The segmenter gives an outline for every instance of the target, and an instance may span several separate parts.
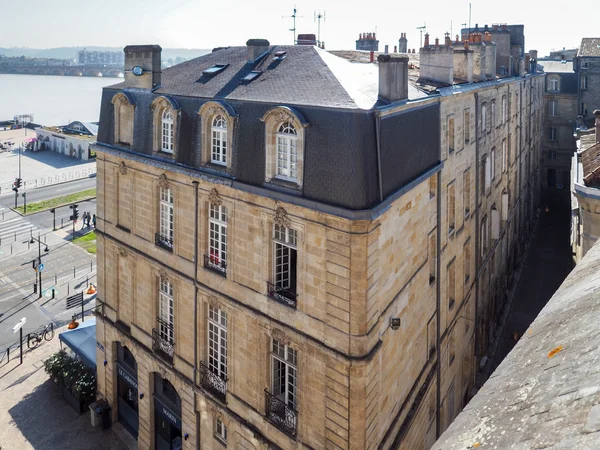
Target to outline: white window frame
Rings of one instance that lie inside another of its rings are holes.
[[[168,109],[164,109],[161,116],[161,151],[167,153],[173,153],[173,145],[174,139],[173,124],[174,122],[173,117],[173,113]]]
[[[160,187],[160,237],[166,239],[173,245],[174,229],[174,205],[172,189]]]
[[[497,123],[496,122],[496,103],[497,102],[493,101],[491,103],[491,127],[492,129],[496,127]]]
[[[560,91],[560,83],[558,78],[551,78],[549,81],[549,85],[548,90],[553,92],[557,92]]]
[[[483,163],[484,167],[484,191],[487,193],[491,186],[491,168],[490,159],[491,159],[489,155],[485,155]]]
[[[587,90],[588,88],[588,79],[585,75],[581,77],[581,79],[580,88],[583,90]]]
[[[209,227],[208,246],[209,262],[220,270],[226,267],[227,257],[227,230],[228,214],[227,207],[223,205],[219,205],[211,203],[209,207]]]
[[[174,342],[174,310],[173,287],[169,280],[160,278],[159,301],[159,318],[166,323],[159,322],[159,334],[162,339],[172,345]]]
[[[225,446],[227,445],[227,428],[226,426],[221,419],[217,417],[215,420],[215,430],[214,435],[217,440],[222,444]]]
[[[298,181],[298,138],[297,131],[292,122],[288,121],[280,124],[276,136],[276,178],[294,181]]]
[[[588,114],[588,103],[586,102],[582,102],[580,105],[580,114],[584,116],[587,116]]]
[[[465,217],[469,215],[471,207],[471,176],[470,169],[467,169],[463,174],[463,184],[464,182],[463,191],[464,213]]]
[[[286,290],[291,290],[291,277],[292,251],[296,251],[296,265],[297,263],[297,232],[292,228],[274,224],[273,231],[273,284],[278,288]],[[294,283],[296,286],[295,290],[297,291],[297,266],[295,272],[296,279]],[[287,264],[287,270],[284,268]],[[298,292],[292,292],[295,294]]]
[[[492,182],[494,180],[495,180],[496,175],[495,170],[495,151],[493,148],[490,153],[490,174]]]
[[[553,142],[557,141],[557,137],[558,133],[557,132],[557,128],[553,127],[549,127],[548,130],[548,140]]]
[[[219,308],[209,305],[208,314],[207,339],[207,366],[210,371],[224,380],[227,380],[228,366],[228,354],[227,343],[228,339],[227,318],[227,313]]]
[[[450,153],[454,152],[455,148],[455,123],[454,116],[449,116],[447,120],[447,141],[448,153]]]
[[[508,158],[507,141],[503,139],[502,146],[502,173],[506,173],[508,166]]]
[[[469,108],[464,110],[463,119],[463,131],[465,145],[466,144],[470,143],[470,112]]]
[[[298,383],[297,350],[293,349],[288,345],[273,339],[271,350],[271,394],[286,404],[287,406],[297,410],[298,398]]]
[[[225,165],[227,164],[227,122],[221,114],[217,114],[212,120],[211,129],[211,162],[216,164]]]
[[[557,116],[558,104],[557,100],[550,100],[549,105],[549,116],[551,117],[555,117]]]
[[[485,132],[487,129],[487,106],[486,104],[482,104],[481,109],[481,128],[482,132]]]
[[[508,120],[508,115],[507,98],[508,97],[504,96],[502,98],[502,122],[503,124],[507,122]]]

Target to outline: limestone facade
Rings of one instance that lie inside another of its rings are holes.
[[[98,391],[113,407],[113,420],[119,420],[120,400],[118,346],[126,346],[137,362],[138,448],[157,448],[165,419],[178,426],[183,448],[234,449],[428,449],[470,398],[478,360],[485,352],[494,323],[504,303],[506,288],[533,224],[538,204],[543,76],[529,76],[465,88],[460,92],[423,99],[399,104],[378,112],[384,117],[435,104],[439,105],[440,161],[366,214],[348,210],[335,214],[236,187],[218,176],[100,142],[97,146],[98,216],[98,299],[104,310],[97,322]],[[294,297],[280,298],[272,290],[276,252],[282,228],[295,250],[297,277]],[[216,259],[211,246],[213,209],[218,208],[220,224],[226,228],[226,265]],[[272,399],[275,373],[285,365],[285,380],[295,385],[285,406]],[[174,213],[168,242],[159,239],[165,191]],[[216,330],[219,335],[221,375],[216,378],[207,372]],[[156,375],[176,391],[180,409],[157,394]],[[172,328],[161,323],[165,296],[172,299]],[[265,154],[274,156],[274,135],[267,135]],[[175,153],[181,128],[173,126]],[[265,124],[274,121],[273,115],[265,115]],[[267,165],[266,181],[274,170]],[[176,112],[178,105],[162,105]]]

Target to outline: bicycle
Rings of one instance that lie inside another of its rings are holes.
[[[43,327],[43,329],[29,333],[27,339],[27,345],[29,349],[35,348],[44,340],[49,341],[53,339],[55,332],[54,334],[53,324],[50,324]]]

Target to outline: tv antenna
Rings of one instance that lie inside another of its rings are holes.
[[[320,28],[321,20],[322,18],[324,22],[326,18],[326,14],[325,11],[321,14],[320,10],[318,13],[315,10],[314,16],[314,20],[319,22],[318,23],[318,28],[317,43],[320,48],[321,44],[320,33]]]
[[[467,25],[467,23],[462,23],[461,26],[464,29],[466,29]],[[468,41],[468,37],[470,33],[470,30],[468,30],[467,33],[467,39]],[[462,39],[462,29],[461,31],[461,41]]]
[[[293,13],[291,16],[282,16],[282,18],[292,18],[293,20],[293,28],[288,31],[293,31],[293,43],[295,46],[296,42],[296,18],[301,18],[304,16],[298,16],[296,6],[294,6]]]
[[[424,25],[420,27],[417,27],[418,30],[420,30],[420,48],[422,48],[422,42],[423,30],[427,31],[426,30],[426,25],[424,22]]]

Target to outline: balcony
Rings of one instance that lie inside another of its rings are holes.
[[[157,317],[158,324],[158,328],[152,330],[152,350],[167,361],[172,362],[174,351],[174,344],[171,340],[167,338],[168,334],[173,335],[173,326],[167,322]]]
[[[160,247],[170,252],[173,252],[173,239],[166,236],[160,233],[156,233],[155,236],[155,244]]]
[[[291,307],[296,308],[296,303],[297,296],[295,292],[280,287],[272,283],[267,282],[268,292],[269,297],[287,306]]]
[[[227,264],[225,260],[221,260],[217,257],[213,255],[209,256],[204,254],[204,267],[222,276],[226,277],[226,272]]]
[[[216,397],[224,403],[226,402],[227,380],[223,378],[219,375],[212,372],[204,363],[200,362],[200,384],[209,391]]]
[[[294,438],[296,437],[297,429],[297,411],[278,398],[274,396],[265,389],[266,413],[267,419],[284,432]]]

